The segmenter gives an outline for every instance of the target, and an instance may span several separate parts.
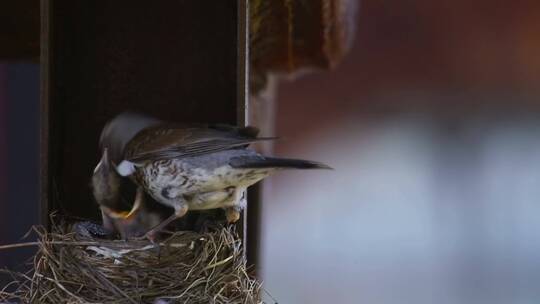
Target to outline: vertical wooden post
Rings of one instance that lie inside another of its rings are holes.
[[[249,123],[249,103],[248,99],[249,95],[249,44],[248,46],[249,38],[248,21],[249,15],[249,0],[239,0],[238,3],[238,59],[246,64],[238,65],[237,80],[238,80],[237,87],[238,97],[237,108],[237,124],[240,126],[247,126]],[[248,205],[242,215],[240,223],[240,230],[243,237],[244,248],[247,248],[248,222]]]
[[[40,76],[40,113],[40,151],[39,192],[40,202],[39,207],[40,220],[41,224],[48,226],[49,214],[52,210],[49,206],[50,187],[49,166],[49,104],[50,96],[49,92],[50,84],[49,85],[51,71],[50,62],[50,56],[51,46],[48,41],[52,40],[50,28],[51,7],[52,1],[41,0],[40,5],[41,14],[40,47],[40,63],[41,67]]]

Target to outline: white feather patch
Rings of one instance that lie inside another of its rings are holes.
[[[118,174],[125,177],[126,176],[132,175],[135,171],[135,164],[126,160],[123,160],[116,168]]]

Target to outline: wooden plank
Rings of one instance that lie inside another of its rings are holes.
[[[40,204],[38,205],[41,224],[48,226],[49,213],[51,209],[49,206],[50,189],[49,166],[49,109],[50,93],[49,95],[51,69],[50,64],[50,56],[51,46],[49,42],[52,40],[50,29],[51,19],[51,2],[46,0],[41,0],[40,4],[41,16],[40,45],[40,63],[41,67],[40,76],[40,114],[40,157],[39,188]]]
[[[4,64],[0,64],[0,147],[7,147],[8,141],[7,129],[8,125],[7,120],[8,116],[7,111],[8,96],[7,91],[7,68]],[[0,149],[0,200],[7,203],[8,195],[8,187],[7,183],[8,179],[8,161],[7,148]],[[3,234],[9,231],[9,226],[6,225],[8,219],[7,204],[0,205],[0,240],[5,240],[7,237]]]
[[[237,86],[237,90],[238,94],[237,98],[237,124],[240,126],[246,126],[250,124],[249,117],[249,99],[249,50],[248,46],[249,38],[248,21],[249,4],[248,0],[238,0],[238,32],[237,40],[238,46],[238,55],[239,61],[245,64],[238,64],[237,77],[238,81]],[[249,206],[246,206],[239,221],[238,225],[239,231],[243,237],[244,248],[247,248],[248,238],[248,210]],[[248,192],[254,191],[251,188]]]

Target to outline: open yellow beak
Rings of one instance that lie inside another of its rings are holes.
[[[129,212],[127,211],[116,211],[110,208],[101,205],[101,209],[110,217],[114,219],[126,219],[128,220],[134,217],[141,208],[142,204],[140,199],[136,199],[134,204],[132,208]]]

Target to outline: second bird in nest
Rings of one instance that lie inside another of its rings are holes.
[[[241,128],[223,125],[181,125],[164,122],[145,116],[128,113],[124,113],[111,120],[103,129],[100,140],[102,151],[102,158],[94,171],[93,183],[95,196],[104,214],[114,218],[122,217],[109,207],[112,200],[119,199],[119,189],[115,189],[117,182],[116,173],[132,180],[138,187],[138,192],[144,191],[161,204],[174,208],[173,214],[145,234],[148,238],[153,239],[155,235],[172,221],[183,216],[190,210],[199,210],[224,208],[228,222],[236,222],[240,217],[240,213],[246,204],[246,188],[281,169],[291,168],[298,169],[330,169],[322,163],[304,160],[269,157],[261,155],[248,147],[251,143],[274,139],[257,137],[258,129],[251,127]],[[108,164],[112,164],[116,172],[108,172]],[[126,213],[126,217],[132,216],[134,212]],[[134,208],[140,208],[138,202]]]

